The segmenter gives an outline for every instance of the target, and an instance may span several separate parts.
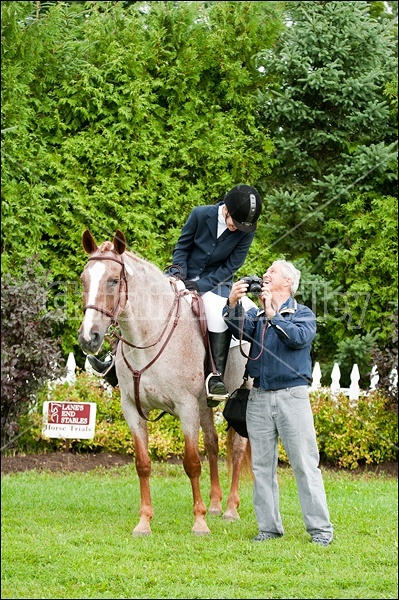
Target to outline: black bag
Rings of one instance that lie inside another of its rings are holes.
[[[226,403],[223,411],[223,415],[228,424],[228,428],[232,427],[240,436],[248,438],[248,434],[246,422],[246,417],[247,403],[250,390],[245,387],[245,383],[244,385],[237,389],[231,394]]]
[[[241,345],[242,338],[240,338],[240,353],[248,359],[245,369],[243,378],[243,382],[240,388],[238,388],[231,394],[226,403],[223,411],[223,415],[228,424],[227,430],[231,427],[241,436],[247,438],[249,437],[246,422],[246,418],[247,404],[250,390],[246,386],[249,377],[248,370],[248,364],[249,360],[258,360],[263,351],[263,340],[267,325],[267,321],[265,321],[262,337],[262,347],[258,355],[254,358],[252,358],[243,351]],[[260,318],[262,314],[257,314],[255,321],[257,322]]]

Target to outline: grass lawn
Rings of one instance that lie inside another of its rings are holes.
[[[252,502],[252,481],[242,481],[240,487],[241,502],[239,522],[227,523],[219,517],[208,516],[207,521],[212,532],[210,536],[197,537],[190,532],[193,524],[191,488],[181,465],[155,463],[153,467],[152,498],[155,511],[151,537],[137,538],[130,534],[138,521],[139,499],[138,479],[133,465],[78,473],[55,473],[31,471],[2,476],[2,598],[115,598],[209,598],[318,598],[398,599],[397,564],[398,517],[397,479],[370,473],[360,474],[323,470],[330,513],[335,527],[335,542],[328,549],[312,544],[304,528],[294,477],[290,468],[279,468],[281,512],[285,531],[283,538],[259,544],[250,541],[257,531]],[[203,465],[202,490],[206,502],[209,491],[209,469],[206,461]],[[221,481],[226,499],[229,492],[226,464],[221,461]]]

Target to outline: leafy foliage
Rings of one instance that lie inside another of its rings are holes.
[[[123,415],[121,407],[119,390],[111,387],[101,378],[89,374],[84,371],[77,372],[75,384],[71,385],[66,382],[50,386],[51,390],[44,386],[38,394],[34,410],[19,419],[20,430],[24,433],[18,438],[18,451],[32,453],[62,450],[65,445],[65,440],[54,438],[44,438],[42,432],[43,402],[50,400],[56,402],[91,402],[97,405],[95,438],[91,439],[70,440],[70,451],[97,452],[105,451],[124,454],[134,454],[134,448],[133,439]],[[157,422],[148,422],[149,441],[148,445],[150,457],[154,460],[164,460],[171,457],[184,457],[184,438],[179,420],[170,415],[165,415]],[[226,455],[226,423],[219,417],[217,427],[219,435],[219,452],[222,457]],[[203,435],[201,430],[199,440],[200,453],[205,454]],[[154,412],[149,415],[152,420],[158,413]]]
[[[397,414],[387,409],[388,399],[378,391],[362,396],[353,404],[345,394],[339,394],[335,397],[325,390],[311,393],[311,401],[318,438],[319,449],[321,457],[332,463],[342,467],[354,469],[361,464],[378,464],[384,461],[397,459],[398,448]]]
[[[19,268],[25,258],[38,254],[43,267],[52,271],[53,285],[49,293],[49,306],[63,310],[69,319],[54,326],[54,335],[61,339],[63,355],[73,351],[80,366],[85,362],[75,335],[82,317],[79,278],[86,256],[80,251],[82,230],[89,228],[98,240],[111,239],[116,227],[124,231],[132,249],[162,268],[170,263],[171,252],[185,220],[193,206],[217,202],[231,186],[243,181],[254,185],[263,193],[264,209],[246,263],[238,274],[262,273],[275,258],[291,259],[303,273],[298,298],[313,308],[319,321],[314,353],[326,373],[334,361],[351,355],[365,373],[372,365],[370,350],[374,342],[379,350],[390,347],[391,321],[388,316],[396,311],[397,211],[397,49],[397,3],[363,2],[2,2],[2,7],[2,263],[5,273]]]
[[[170,263],[171,252],[184,222],[194,205],[218,202],[232,186],[240,182],[256,183],[261,174],[270,171],[272,145],[266,128],[258,123],[253,92],[264,83],[251,58],[262,48],[270,46],[281,25],[276,7],[278,3],[211,3],[206,8],[198,3],[114,3],[111,7],[101,2],[86,3],[81,13],[66,3],[57,3],[41,12],[33,2],[2,3],[2,23],[5,40],[3,58],[3,208],[2,248],[6,270],[37,251],[44,266],[52,271],[71,317],[63,331],[63,349],[78,354],[75,315],[79,299],[78,275],[83,268],[84,254],[79,252],[82,231],[88,227],[97,239],[109,239],[117,227],[124,231],[134,250],[162,268]]]
[[[16,442],[15,438],[19,430],[18,419],[32,408],[36,393],[46,381],[51,380],[63,373],[65,366],[62,360],[59,342],[53,337],[53,326],[63,320],[63,314],[48,310],[46,303],[51,284],[46,273],[40,270],[38,263],[32,259],[27,260],[18,276],[7,273],[2,275],[1,296],[2,311],[1,350],[2,373],[1,378],[1,448],[15,446]]]
[[[258,93],[260,110],[269,127],[275,147],[274,157],[277,161],[270,174],[266,174],[259,183],[267,204],[267,217],[259,226],[268,255],[272,251],[298,263],[308,265],[300,292],[317,312],[318,334],[314,352],[327,370],[344,348],[361,349],[360,339],[369,354],[359,353],[354,362],[370,363],[370,349],[374,341],[382,348],[391,336],[391,323],[386,317],[397,309],[397,36],[391,27],[391,21],[382,18],[383,5],[373,12],[368,2],[309,2],[286,2],[287,25],[274,48],[258,53],[257,63],[267,78],[263,91]]]
[[[380,391],[362,396],[356,404],[352,404],[345,395],[333,396],[326,388],[310,394],[321,456],[331,464],[347,468],[355,468],[361,464],[377,464],[389,460],[394,460],[397,455],[397,414],[387,409],[388,399]],[[133,440],[121,411],[119,391],[106,385],[96,376],[83,372],[78,373],[75,385],[60,384],[51,389],[51,399],[47,391],[39,395],[35,411],[24,416],[19,423],[25,434],[19,438],[18,452],[39,452],[63,449],[64,440],[43,438],[41,431],[43,401],[50,399],[59,402],[97,402],[96,434],[93,440],[71,440],[70,450],[80,452],[84,451],[95,452],[105,451],[126,454],[134,454]],[[184,457],[184,441],[179,420],[166,414],[161,420],[148,423],[149,441],[149,452],[152,460],[164,460],[171,457]],[[226,456],[226,423],[219,411],[215,411],[215,419],[219,440],[219,452],[221,456]],[[279,441],[279,460],[283,463],[287,463],[288,459],[284,449]],[[200,452],[205,455],[202,431],[199,442]],[[157,415],[152,413],[151,418]]]
[[[334,238],[343,240],[342,244],[333,244],[330,248],[329,257],[325,263],[325,269],[345,293],[337,298],[334,336],[339,342],[348,336],[347,331],[353,331],[365,341],[369,334],[380,347],[392,344],[392,316],[397,310],[397,293],[398,281],[397,258],[398,218],[397,199],[391,196],[381,197],[369,193],[360,195],[353,195],[352,199],[341,207],[338,219],[330,219],[325,228]],[[366,343],[370,354],[370,343]]]

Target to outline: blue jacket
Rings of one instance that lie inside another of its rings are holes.
[[[233,231],[227,230],[217,239],[218,217],[218,210],[223,201],[216,205],[208,205],[195,207],[190,214],[182,230],[172,255],[173,264],[181,266],[183,277],[190,280],[199,277],[196,283],[201,294],[210,291],[227,298],[236,271],[243,265],[254,237],[255,233],[246,233],[239,230]]]
[[[312,310],[304,305],[298,304],[293,298],[289,298],[272,319],[267,319],[263,310],[251,309],[245,313],[240,302],[233,309],[226,306],[223,310],[223,315],[225,322],[238,340],[242,334],[242,338],[252,343],[250,353],[251,358],[257,357],[263,347],[262,355],[256,360],[248,360],[248,374],[254,378],[254,385],[265,390],[274,390],[305,385],[310,385],[312,378],[311,344],[316,334],[316,318]]]

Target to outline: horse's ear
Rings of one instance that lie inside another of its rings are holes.
[[[115,235],[113,240],[113,244],[115,252],[120,255],[124,253],[126,249],[126,240],[124,235],[122,231],[118,230],[116,230]]]
[[[82,236],[82,242],[84,250],[89,254],[91,254],[96,251],[98,247],[90,231],[86,229]]]

